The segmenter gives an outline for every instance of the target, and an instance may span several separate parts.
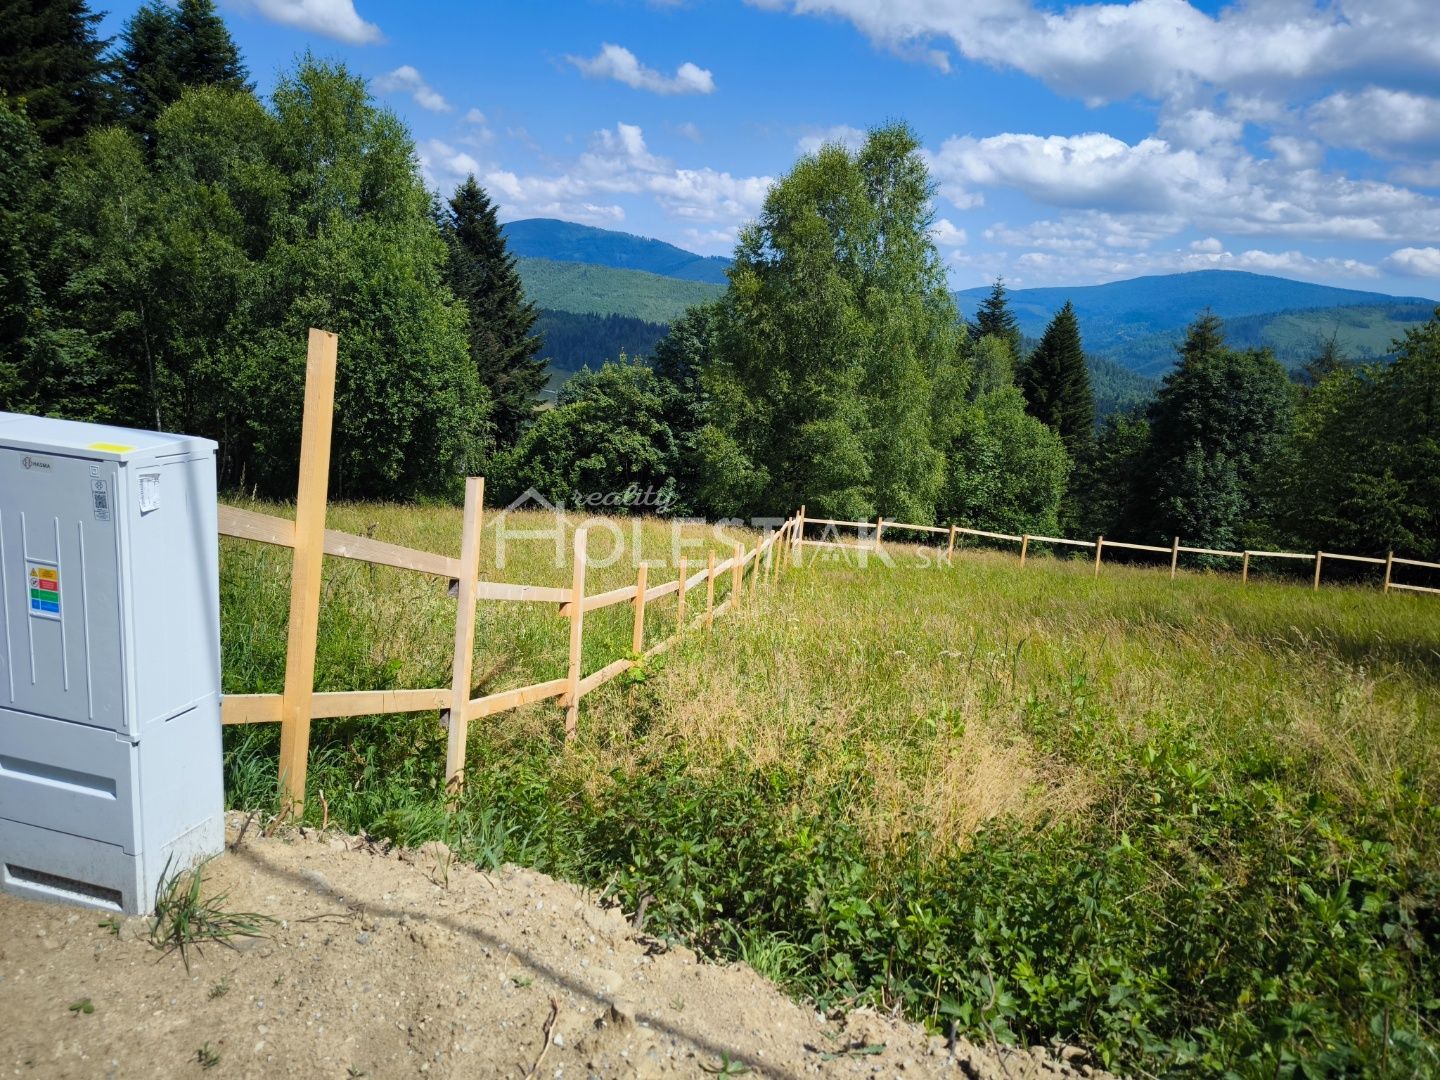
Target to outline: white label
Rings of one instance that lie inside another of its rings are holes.
[[[160,504],[160,474],[142,474],[138,477],[140,510],[142,514],[157,510]]]
[[[110,520],[110,508],[106,480],[93,478],[90,482],[94,515],[97,520],[104,521]]]

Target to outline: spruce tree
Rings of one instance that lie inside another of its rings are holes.
[[[1013,361],[1018,364],[1020,357],[1022,337],[1015,315],[1008,306],[1008,293],[1004,285],[1003,277],[997,277],[988,296],[982,301],[976,316],[976,337],[993,336],[1007,344]]]
[[[499,448],[514,444],[535,413],[537,395],[547,382],[547,362],[537,356],[543,341],[530,333],[540,313],[525,297],[514,257],[510,255],[491,200],[472,175],[461,184],[440,215],[441,228],[449,249],[447,282],[469,313],[470,353],[482,383],[489,389],[494,405],[492,418]]]
[[[1049,323],[1039,344],[1019,372],[1019,382],[1026,399],[1028,411],[1059,434],[1072,456],[1078,454],[1093,437],[1095,418],[1094,402],[1077,320],[1072,304],[1068,301]]]
[[[50,148],[60,147],[92,127],[112,119],[112,103],[108,82],[109,65],[102,54],[110,41],[97,38],[95,28],[102,16],[89,10],[85,0],[0,0],[0,93],[18,100],[43,143]]]
[[[153,139],[155,124],[161,112],[180,97],[185,88],[208,85],[230,90],[251,91],[247,72],[236,47],[212,0],[181,0],[177,8],[159,0],[150,0],[125,23],[115,76],[122,109],[129,125],[148,140]]]

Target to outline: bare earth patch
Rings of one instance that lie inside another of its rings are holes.
[[[415,852],[392,850],[355,838],[306,830],[266,838],[253,829],[206,873],[205,896],[227,893],[226,909],[262,913],[277,920],[265,937],[191,951],[188,974],[179,954],[164,956],[149,943],[146,920],[106,920],[103,913],[0,897],[0,1068],[10,1075],[51,1077],[214,1076],[392,1077],[397,1076],[615,1077],[668,1075],[847,1076],[863,1075],[1010,1078],[1101,1076],[1078,1052],[1010,1051],[929,1037],[922,1028],[863,1011],[834,1022],[791,1000],[747,967],[712,965],[636,931],[618,909],[602,909],[581,889],[520,868],[487,875],[454,863],[439,844]],[[230,815],[232,842],[243,819]]]

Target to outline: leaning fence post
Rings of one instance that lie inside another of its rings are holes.
[[[1316,557],[1316,563],[1312,590],[1317,592],[1320,584],[1324,552],[1317,550]]]
[[[706,609],[704,619],[704,624],[707,630],[713,625],[713,615],[715,592],[716,563],[715,554],[713,550],[708,553],[707,566],[706,589]]]
[[[678,568],[679,576],[677,595],[678,602],[677,611],[677,625],[676,629],[677,635],[683,631],[685,624],[685,614],[687,583],[687,559],[682,555],[679,560]]]
[[[648,572],[648,564],[641,560],[637,570],[636,591],[632,637],[632,650],[637,656],[643,654],[644,648],[646,595]]]
[[[957,527],[953,523],[949,528],[949,534],[946,557],[947,561],[947,565],[953,564],[953,553],[955,548],[957,536]]]
[[[463,788],[475,636],[476,598],[483,518],[484,478],[472,477],[466,479],[457,598],[457,609],[452,670],[452,689],[448,724],[445,772],[447,789],[454,798]]]
[[[1171,579],[1175,580],[1177,574],[1179,549],[1180,545],[1179,536],[1173,538],[1171,553]]]
[[[579,686],[581,675],[583,635],[583,610],[585,595],[587,530],[579,527],[574,534],[573,559],[573,570],[570,609],[571,620],[569,650],[568,685],[564,700],[566,706],[565,731],[566,742],[574,739],[578,726]]]
[[[803,561],[801,554],[804,532],[806,507],[802,503],[796,516],[796,524],[790,547],[791,566],[802,565]]]
[[[1242,563],[1242,585],[1248,584],[1248,578],[1250,559],[1250,551],[1246,550],[1243,554]]]
[[[730,600],[732,609],[738,608],[741,596],[744,568],[742,560],[743,546],[738,543],[734,545],[732,560]]]
[[[1022,545],[1020,553],[1020,566],[1023,568],[1026,562],[1030,537],[1027,533],[1022,536]]]
[[[1391,582],[1393,566],[1393,549],[1387,553],[1385,565],[1385,571],[1383,589],[1383,594],[1388,594],[1391,590]]]
[[[757,540],[750,563],[751,563],[750,593],[752,601],[758,594],[759,585],[762,569],[762,543]]]
[[[309,330],[291,578],[291,589],[284,684],[281,705],[281,738],[278,769],[281,788],[282,816],[299,815],[304,805],[323,561],[324,537],[338,346],[337,335],[313,328]]]
[[[1104,536],[1102,535],[1097,537],[1096,545],[1096,555],[1094,567],[1094,577],[1098,579],[1103,551]]]
[[[883,517],[877,515],[876,531],[874,543],[874,550],[878,553],[881,549],[881,545],[884,521]]]

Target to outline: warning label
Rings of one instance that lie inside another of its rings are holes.
[[[90,482],[95,519],[102,521],[110,521],[110,506],[106,482],[103,478],[92,478]]]
[[[60,576],[58,566],[27,560],[26,564],[29,594],[29,612],[33,617],[61,618]]]

